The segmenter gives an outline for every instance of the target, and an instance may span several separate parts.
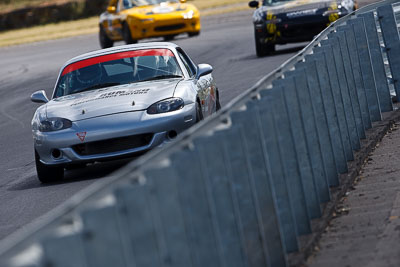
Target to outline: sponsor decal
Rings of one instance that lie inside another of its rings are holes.
[[[103,93],[93,98],[91,98],[81,99],[70,105],[73,106],[74,106],[90,102],[98,100],[112,98],[124,96],[135,95],[139,95],[146,94],[151,90],[149,89],[136,89],[134,90],[121,90],[110,92]]]
[[[83,142],[84,142],[87,132],[79,132],[81,133],[76,133],[76,134],[82,143]]]
[[[286,14],[288,18],[293,18],[297,17],[313,15],[316,14],[317,9],[309,9],[311,10],[306,10],[290,12]]]
[[[104,62],[127,58],[137,57],[150,56],[164,56],[175,57],[171,50],[167,49],[141,49],[143,50],[128,51],[105,55],[91,58],[79,61],[71,64],[65,67],[62,72],[61,76],[62,76],[76,70],[96,64],[102,63]]]

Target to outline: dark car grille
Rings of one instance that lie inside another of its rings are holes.
[[[132,149],[148,145],[151,141],[154,135],[150,133],[148,134],[143,134],[124,137],[92,142],[85,143],[72,146],[72,149],[78,154],[82,156],[111,153],[125,150]]]
[[[183,24],[177,24],[173,25],[163,26],[155,27],[154,30],[157,31],[172,31],[181,29],[185,27],[185,24],[181,23]]]
[[[282,35],[287,36],[297,36],[301,37],[303,35],[308,36],[312,35],[313,36],[319,33],[324,29],[326,28],[326,24],[321,24],[323,25],[299,25],[289,26],[287,29],[283,30],[282,31]]]
[[[298,21],[293,20],[291,21],[285,22],[278,26],[278,29],[281,33],[281,38],[284,40],[290,40],[292,39],[298,41],[305,41],[312,40],[313,37],[319,33],[325,28],[329,21],[325,18],[313,18],[309,17],[306,21]]]

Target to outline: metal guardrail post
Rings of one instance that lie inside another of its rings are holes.
[[[310,90],[311,99],[315,117],[317,130],[321,146],[321,149],[329,186],[333,186],[338,184],[338,173],[334,155],[332,142],[330,137],[327,119],[326,117],[324,105],[320,88],[319,80],[315,63],[312,58],[306,57],[306,61],[295,64],[296,68],[305,68],[308,75],[307,74],[308,87]]]
[[[381,121],[382,119],[381,110],[376,87],[375,76],[373,71],[371,57],[368,43],[366,33],[364,21],[362,17],[349,20],[349,25],[353,26],[353,30],[355,37],[360,65],[361,72],[368,104],[370,119],[372,122]]]
[[[156,230],[154,224],[152,210],[149,203],[148,196],[148,185],[131,185],[118,188],[113,192],[117,201],[117,206],[119,210],[123,211],[123,216],[121,216],[121,225],[125,228],[124,233],[130,241],[131,253],[133,258],[133,262],[138,266],[147,266],[145,267],[161,265],[161,258],[159,255],[159,248]],[[185,255],[185,250],[182,254]]]
[[[372,127],[368,103],[367,101],[366,90],[364,86],[361,70],[359,58],[357,50],[357,45],[353,28],[350,24],[345,26],[339,26],[336,31],[341,31],[345,33],[346,36],[347,46],[349,53],[355,85],[356,96],[359,102],[364,130],[369,129]]]
[[[327,69],[326,61],[323,53],[314,53],[306,59],[308,60],[313,59],[316,65],[319,81],[320,89],[321,93],[326,116],[328,127],[329,132],[336,164],[338,173],[343,173],[347,172],[347,162],[344,151],[338,122],[337,118],[337,114],[334,102],[331,86],[329,82],[329,75]],[[335,186],[339,185],[339,180],[337,179],[333,185]]]
[[[393,106],[390,94],[390,92],[386,75],[384,63],[381,51],[381,48],[376,25],[375,17],[373,12],[369,12],[358,15],[364,19],[365,27],[370,53],[371,59],[371,63],[376,82],[376,86],[379,98],[379,102],[382,113],[383,112],[393,111]]]
[[[328,202],[330,199],[330,192],[321,150],[321,145],[318,136],[314,113],[311,100],[311,97],[307,83],[305,68],[296,68],[296,71],[286,72],[284,76],[293,77],[295,84],[295,88],[297,95],[298,102],[300,106],[305,135],[306,139],[314,178],[319,198],[321,202]]]
[[[223,157],[223,151],[221,147],[220,139],[213,136],[209,136],[194,139],[195,150],[199,155],[203,178],[206,185],[207,193],[211,209],[212,216],[215,218],[214,222],[219,244],[221,256],[223,260],[223,266],[237,266],[235,267],[245,266],[245,261],[242,252],[242,241],[239,232],[239,228],[236,220],[237,208],[234,201],[234,194],[231,194],[231,182],[227,175]],[[263,203],[270,206],[269,210],[274,212],[269,216],[273,216],[277,213],[274,210],[274,203],[271,190],[265,190],[265,197],[270,201]],[[218,156],[222,156],[222,161],[217,161],[211,155]],[[263,179],[264,185],[270,189],[267,179]]]
[[[364,139],[366,138],[362,115],[355,82],[353,72],[353,68],[350,60],[350,56],[347,43],[346,36],[344,32],[335,32],[335,36],[339,37],[339,42],[341,50],[345,73],[346,74],[344,78],[348,81],[347,82],[353,109],[357,128],[357,132],[360,139]]]
[[[293,204],[295,195],[291,194],[290,189],[290,183],[284,174],[282,161],[278,145],[276,139],[272,141],[276,146],[269,146],[270,142],[266,138],[264,145],[259,137],[265,138],[268,133],[269,138],[273,137],[275,134],[272,120],[264,120],[262,116],[258,123],[258,119],[257,111],[250,107],[246,112],[234,112],[231,116],[233,125],[238,126],[242,126],[246,131],[242,131],[242,141],[245,147],[247,162],[250,171],[249,175],[254,184],[256,192],[255,193],[257,204],[260,210],[259,216],[262,218],[262,226],[266,231],[268,228],[267,223],[274,215],[271,210],[265,210],[271,206],[268,205],[268,191],[270,188],[264,183],[271,181],[273,193],[276,205],[276,212],[283,237],[285,252],[293,252],[298,250],[297,231],[297,224],[308,219],[303,217],[296,218]],[[269,133],[264,132],[264,127],[267,127]],[[267,165],[275,167],[266,169]],[[247,129],[255,129],[248,132]],[[272,156],[266,158],[267,154]],[[302,212],[304,208],[299,211]]]
[[[223,266],[220,257],[220,249],[217,244],[216,230],[214,220],[211,213],[205,185],[202,175],[202,171],[199,164],[193,164],[200,161],[199,156],[191,151],[183,150],[170,155],[171,163],[171,167],[177,173],[179,173],[179,180],[178,187],[182,211],[185,222],[186,228],[190,242],[190,248],[192,255],[193,265],[197,267],[208,266],[218,267]],[[191,165],[191,168],[186,167]]]
[[[86,262],[82,240],[82,233],[78,233],[61,236],[57,235],[51,236],[45,238],[40,242],[42,246],[43,252],[43,257],[38,265],[33,265],[31,266],[42,267],[48,266],[67,267],[73,266],[80,267],[87,267]],[[25,267],[29,266],[23,265]]]
[[[343,102],[349,137],[350,137],[351,146],[352,150],[360,150],[360,139],[357,130],[357,125],[355,119],[355,112],[352,103],[348,86],[348,82],[345,80],[346,76],[343,58],[338,37],[332,34],[328,34],[329,39],[326,40],[326,44],[330,44],[332,48],[334,58],[334,62],[336,67],[340,87],[341,95]],[[354,156],[346,159],[352,160]]]
[[[347,127],[345,110],[344,109],[341,90],[340,89],[339,78],[336,70],[336,66],[335,61],[332,50],[332,46],[330,45],[328,40],[325,40],[322,47],[315,47],[313,52],[319,52],[323,53],[325,59],[324,61],[326,65],[321,67],[321,74],[328,72],[327,92],[323,93],[324,96],[328,92],[328,99],[332,94],[333,98],[333,104],[335,108],[336,112],[337,119],[333,120],[335,124],[337,122],[339,129],[341,138],[341,142],[345,155],[345,163],[342,163],[345,170],[347,170],[347,161],[354,159],[353,150],[351,146],[350,141],[349,131]]]
[[[400,41],[399,34],[394,14],[392,5],[386,5],[377,8],[378,19],[381,28],[386,50],[387,55],[396,93],[397,101],[400,101]]]
[[[294,142],[290,127],[290,123],[284,99],[283,92],[281,87],[275,87],[272,89],[263,91],[261,95],[263,98],[267,93],[272,98],[268,98],[270,101],[268,105],[272,107],[271,111],[273,114],[275,128],[277,132],[276,134],[282,162],[284,162],[284,169],[283,169],[287,183],[289,194],[291,197],[291,202],[296,223],[298,234],[307,234],[311,233],[310,218],[308,211],[308,204],[306,197],[307,194],[311,194],[314,192],[304,191],[309,188],[305,188],[300,173],[297,162],[298,160]]]
[[[306,202],[307,203],[308,213],[311,219],[318,218],[321,216],[321,212],[319,196],[318,192],[316,188],[315,179],[311,170],[310,156],[306,142],[302,118],[295,86],[293,78],[286,78],[277,81],[283,92],[283,99],[286,106],[288,116],[289,128],[292,135],[295,150],[297,157],[297,163],[299,172],[304,189]]]
[[[127,267],[127,259],[124,252],[125,248],[122,239],[125,235],[119,226],[118,219],[119,215],[115,205],[102,208],[87,210],[83,211],[80,215],[83,226],[83,247],[86,261],[89,266],[97,266],[101,267],[106,266]],[[112,246],[112,250],[108,249]]]
[[[151,212],[155,231],[155,237],[157,240],[158,256],[161,265],[179,267],[192,266],[191,256],[189,249],[189,244],[184,220],[179,197],[179,191],[177,183],[178,179],[174,171],[170,168],[155,168],[145,171],[146,182],[147,196],[148,206]]]
[[[264,179],[261,177],[253,177],[246,154],[246,142],[242,127],[234,126],[226,130],[220,130],[214,133],[223,147],[223,152],[219,154],[224,160],[228,176],[230,180],[233,199],[237,206],[238,214],[238,223],[241,229],[244,251],[247,257],[247,262],[249,267],[267,266],[286,266],[286,250],[283,241],[282,227],[279,220],[279,214],[278,207],[269,206],[265,207],[260,206],[259,198],[258,194],[263,194],[265,199],[265,188],[260,188],[260,179]],[[270,200],[270,203],[276,203],[276,201]],[[289,218],[292,216],[289,209]],[[294,230],[294,222],[292,226]]]

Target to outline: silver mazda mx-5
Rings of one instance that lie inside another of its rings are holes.
[[[30,96],[33,102],[46,104],[39,107],[33,116],[32,125],[37,173],[40,181],[44,183],[62,179],[65,167],[138,155],[173,139],[180,133],[202,119],[217,111],[220,107],[218,90],[211,74],[212,66],[205,64],[195,65],[183,50],[175,44],[167,43],[148,43],[144,44],[123,46],[93,52],[76,57],[66,63],[60,72],[50,101],[44,91],[39,91]]]

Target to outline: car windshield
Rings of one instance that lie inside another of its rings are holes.
[[[90,90],[125,84],[162,79],[177,78],[182,78],[183,74],[172,51],[168,49],[147,49],[143,50],[138,50],[115,53],[87,59],[73,63],[65,67],[62,72],[56,87],[54,98]]]
[[[263,0],[263,5],[266,6],[270,6],[280,4],[287,2],[293,1],[295,0]]]
[[[138,6],[156,5],[166,2],[178,3],[178,0],[123,0],[125,8],[137,7]]]

